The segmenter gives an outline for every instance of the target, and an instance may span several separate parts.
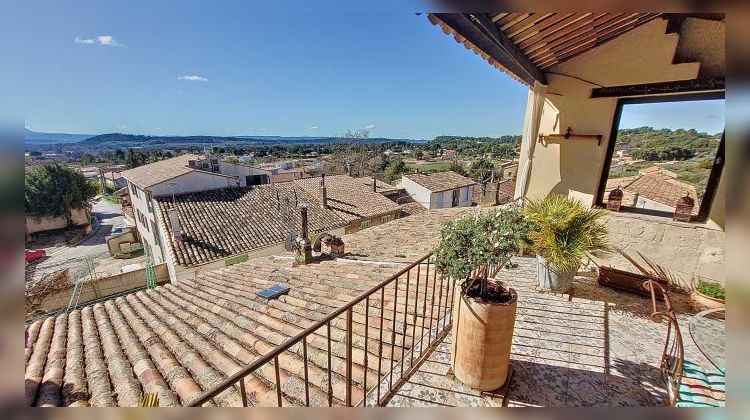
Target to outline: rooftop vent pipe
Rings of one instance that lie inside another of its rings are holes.
[[[377,180],[373,175],[373,192],[377,192]]]
[[[328,209],[327,197],[327,193],[325,183],[325,174],[322,174],[321,179],[320,185],[321,203],[323,209]]]

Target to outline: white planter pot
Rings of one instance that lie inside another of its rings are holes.
[[[544,257],[537,255],[537,271],[538,287],[543,290],[553,291],[560,293],[568,293],[572,287],[573,277],[574,279],[577,269],[569,272],[560,272],[555,270],[548,266]]]

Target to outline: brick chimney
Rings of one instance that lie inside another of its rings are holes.
[[[325,183],[325,174],[322,174],[321,178],[320,187],[321,201],[321,205],[323,209],[328,209],[327,197],[327,193]]]

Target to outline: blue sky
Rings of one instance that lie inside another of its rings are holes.
[[[620,124],[620,128],[635,128],[643,126],[652,126],[658,128],[668,128],[672,129],[683,128],[688,129],[693,128],[700,132],[705,132],[712,134],[723,132],[725,124],[725,100],[703,100],[699,101],[671,102],[647,104],[632,104],[624,106]]]
[[[189,135],[337,135],[351,129],[371,128],[371,136],[398,138],[432,138],[438,135],[496,136],[521,133],[527,88],[496,69],[430,24],[424,16],[407,11],[382,13],[395,7],[392,0],[374,4],[372,13],[349,12],[350,4],[332,0],[316,4],[317,12],[297,8],[295,13],[282,13],[267,4],[261,14],[257,6],[233,2],[220,8],[209,2],[182,1],[178,10],[166,3],[140,2],[115,3],[84,0],[71,3],[32,1],[27,10],[28,19],[24,29],[26,127],[39,131],[100,134],[110,132]],[[623,124],[649,125],[648,113],[641,115],[623,116]],[[670,124],[684,125],[698,122],[686,114],[675,114]]]
[[[371,127],[371,135],[396,138],[430,138],[443,134],[484,136],[521,133],[527,87],[510,79],[430,24],[425,16],[412,13],[355,14],[297,13],[242,14],[200,13],[168,17],[158,14],[58,13],[37,17],[26,41],[26,125],[33,130],[86,133],[123,132],[152,134],[275,135],[336,135],[351,129]]]

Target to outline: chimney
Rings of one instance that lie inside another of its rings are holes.
[[[307,207],[302,206],[300,210],[301,218],[301,228],[302,228],[300,236],[297,240],[299,245],[298,249],[298,253],[296,257],[297,262],[301,264],[309,264],[312,260],[312,245],[309,236],[308,220]]]
[[[325,183],[325,174],[322,174],[321,178],[320,187],[321,201],[321,205],[323,209],[328,209],[327,198],[327,193]]]
[[[634,192],[632,204],[633,207],[637,207],[638,205],[639,197],[639,193],[636,192],[635,194]]]
[[[377,192],[377,180],[373,175],[373,192]]]

